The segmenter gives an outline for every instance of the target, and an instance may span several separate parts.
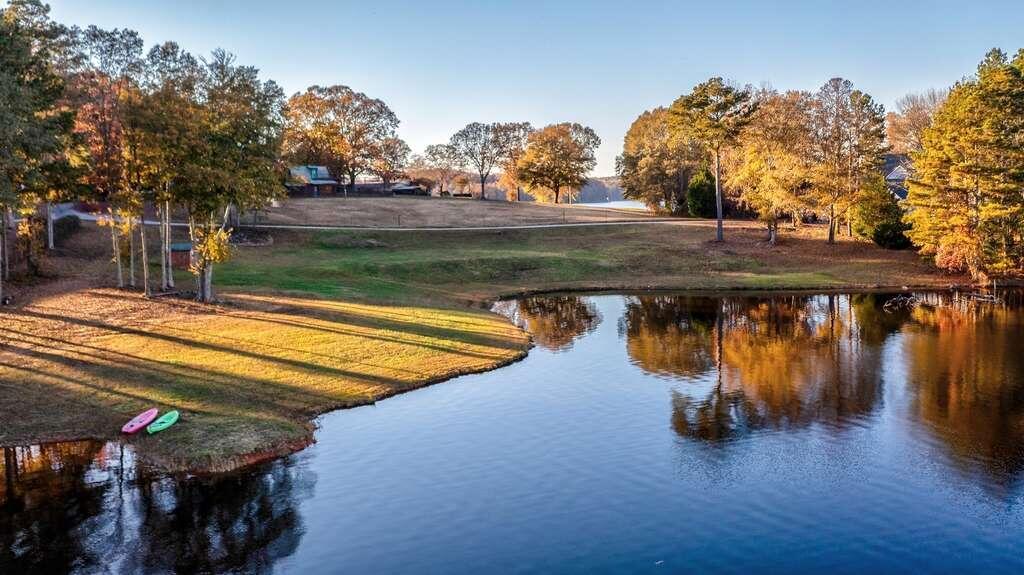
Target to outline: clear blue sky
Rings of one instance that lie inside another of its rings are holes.
[[[1024,2],[992,1],[783,2],[757,1],[650,2],[638,1],[486,2],[364,0],[359,2],[291,1],[51,0],[54,18],[66,24],[135,28],[149,44],[172,39],[196,54],[222,46],[282,85],[289,95],[313,84],[344,84],[386,101],[401,119],[400,133],[418,153],[425,145],[446,141],[455,130],[471,121],[529,121],[536,125],[572,120],[592,126],[603,140],[595,175],[611,175],[627,127],[642,110],[666,104],[709,76],[717,75],[743,84],[771,83],[775,88],[814,90],[832,76],[844,76],[889,108],[904,93],[949,85],[971,72],[987,50],[997,46],[1011,53],[1024,46]]]

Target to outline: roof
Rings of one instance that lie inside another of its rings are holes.
[[[892,182],[904,182],[909,176],[909,171],[904,165],[898,165],[889,172],[885,174],[885,180]]]
[[[891,194],[895,197],[900,201],[904,200],[908,197],[908,192],[907,188],[902,185],[890,182],[886,185]]]
[[[325,166],[319,165],[304,165],[302,166],[294,166],[289,168],[290,179],[296,182],[304,184],[323,185],[337,185],[338,183],[331,175],[329,169]]]
[[[907,179],[909,175],[909,169],[911,164],[909,156],[902,154],[889,153],[884,155],[884,162],[882,168],[882,173],[887,181],[896,181],[901,182]]]

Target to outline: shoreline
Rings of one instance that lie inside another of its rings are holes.
[[[317,419],[330,413],[373,405],[380,401],[453,380],[462,376],[490,372],[525,360],[534,346],[533,335],[507,318],[502,316],[507,323],[529,336],[526,345],[513,356],[479,368],[460,369],[411,384],[405,388],[389,390],[376,396],[329,406],[312,414],[305,422],[309,432],[303,437],[291,439],[255,451],[234,455],[210,464],[182,461],[152,456],[138,450],[131,438],[119,434],[107,436],[86,435],[51,438],[1,446],[15,448],[30,448],[35,446],[82,441],[116,442],[134,447],[140,462],[158,472],[176,476],[216,477],[241,472],[253,466],[297,453],[316,443]],[[773,288],[725,287],[721,288],[676,288],[664,286],[638,287],[634,285],[561,288],[540,288],[503,294],[490,300],[478,303],[481,308],[489,310],[497,303],[527,297],[551,295],[633,295],[654,293],[714,297],[764,295],[817,295],[871,293],[915,292],[940,293],[979,288],[978,285],[952,284],[946,288],[933,285],[891,286],[812,287],[800,288],[785,287]],[[1003,284],[1015,289],[1020,284]]]

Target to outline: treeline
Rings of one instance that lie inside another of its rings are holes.
[[[714,77],[668,106],[644,112],[631,126],[616,164],[626,196],[670,212],[718,217],[720,240],[723,198],[757,214],[769,230],[769,242],[775,242],[780,220],[789,217],[795,225],[808,218],[826,219],[830,244],[842,228],[894,249],[913,245],[941,269],[970,273],[976,280],[1024,273],[1024,49],[1011,58],[999,50],[992,50],[973,74],[948,89],[908,95],[897,102],[897,110],[886,115],[882,106],[843,78],[831,79],[815,93],[733,87]],[[888,152],[907,157],[907,198],[900,203],[886,184],[881,168]],[[717,206],[712,211],[705,200],[707,180],[715,181]]]
[[[228,257],[228,214],[231,209],[243,210],[260,206],[282,192],[278,163],[284,125],[284,93],[274,82],[260,79],[256,68],[236,64],[234,57],[221,49],[202,59],[189,54],[173,43],[160,44],[145,52],[142,38],[132,30],[66,27],[51,21],[48,7],[35,0],[12,0],[0,18],[0,125],[0,206],[6,223],[11,210],[18,214],[17,243],[30,271],[36,271],[45,248],[44,235],[52,242],[49,204],[77,199],[100,202],[107,206],[102,223],[109,227],[118,286],[136,285],[136,268],[141,268],[143,289],[150,294],[148,236],[144,222],[147,205],[155,207],[160,223],[156,240],[161,244],[161,289],[175,287],[170,265],[171,214],[177,209],[186,212],[193,247],[190,267],[197,279],[197,299],[211,301],[213,265]],[[11,246],[1,245],[5,279],[11,258]],[[38,215],[40,205],[47,205],[45,218]]]
[[[467,188],[471,178],[479,187],[479,199],[486,199],[485,190],[492,175],[501,174],[497,184],[512,198],[518,199],[522,190],[559,202],[562,192],[572,193],[583,185],[587,174],[596,164],[595,152],[601,141],[592,129],[575,123],[552,124],[536,131],[529,122],[470,123],[452,135],[449,142],[427,146],[423,154],[412,156],[409,146],[395,135],[399,120],[384,102],[340,85],[325,87],[314,86],[288,100],[284,147],[284,157],[289,163],[324,165],[333,173],[346,175],[348,189],[353,191],[358,175],[369,172],[380,178],[385,188],[397,179],[407,177],[427,189],[437,188],[441,194],[450,193],[453,187]]]
[[[723,186],[732,200],[757,214],[767,227],[771,244],[775,242],[780,219],[791,217],[795,225],[810,215],[824,216],[829,221],[828,240],[832,244],[843,222],[850,234],[856,225],[866,229],[880,222],[865,223],[856,209],[866,202],[878,200],[894,205],[879,170],[886,152],[884,110],[867,94],[855,89],[850,81],[834,77],[816,93],[733,87],[714,77],[677,99],[672,105],[643,113],[630,127],[617,166],[626,196],[674,213],[701,216],[718,215],[718,240],[722,239]],[[701,193],[709,180],[714,182],[714,206],[710,211]]]

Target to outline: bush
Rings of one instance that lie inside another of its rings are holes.
[[[904,232],[910,228],[902,220],[903,210],[880,175],[866,183],[860,194],[854,213],[853,228],[857,234],[871,240],[878,245],[887,249],[906,249],[912,244]]]
[[[691,216],[705,218],[711,218],[716,217],[716,207],[714,177],[708,170],[705,169],[700,171],[691,178],[686,193],[686,200],[687,208]]]
[[[61,243],[67,239],[81,227],[80,219],[74,215],[67,215],[55,220],[53,223],[54,239],[55,243]]]
[[[904,234],[910,227],[900,221],[887,221],[881,223],[876,226],[871,239],[878,245],[886,249],[901,250],[911,247],[911,240]]]

